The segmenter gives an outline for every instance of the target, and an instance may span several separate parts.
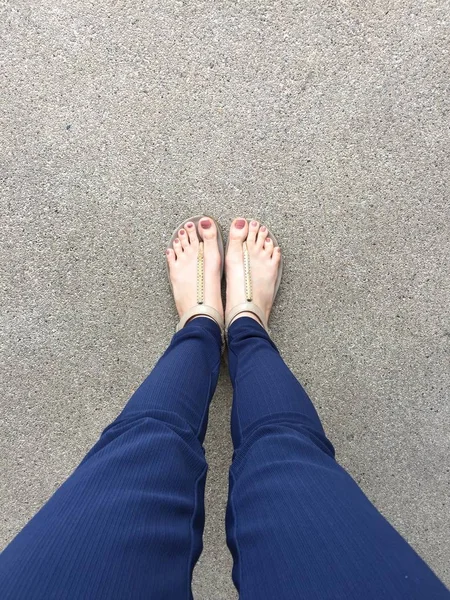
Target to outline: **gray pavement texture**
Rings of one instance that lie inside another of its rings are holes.
[[[116,415],[168,344],[176,321],[162,255],[170,232],[182,219],[203,212],[214,215],[225,229],[234,216],[258,217],[272,228],[284,249],[285,272],[272,321],[272,334],[289,366],[311,394],[341,461],[380,510],[450,585],[449,495],[450,413],[449,233],[448,174],[449,2],[440,0],[302,0],[219,0],[214,2],[195,0],[29,0],[25,3],[12,0],[1,4],[1,301],[1,543],[6,544],[73,470],[103,429]],[[207,485],[205,549],[194,576],[195,598],[212,600],[235,598],[223,522],[231,448],[229,433],[231,386],[224,371],[214,398],[206,446],[210,469]]]

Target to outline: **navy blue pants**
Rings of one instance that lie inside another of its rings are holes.
[[[218,326],[207,318],[197,318],[177,333],[155,368],[71,476],[3,552],[0,558],[0,599],[5,600],[98,600],[119,599],[185,600],[191,598],[191,574],[202,548],[205,479],[207,470],[202,443],[207,425],[208,407],[218,379],[221,340]],[[229,366],[234,389],[232,433],[235,450],[231,474],[226,536],[234,558],[233,578],[243,600],[371,600],[429,600],[450,599],[450,593],[398,533],[382,517],[351,478],[335,461],[333,447],[326,437],[316,411],[304,390],[284,363],[272,341],[258,323],[243,316],[229,330]]]

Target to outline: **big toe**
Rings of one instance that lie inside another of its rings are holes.
[[[229,243],[230,247],[240,247],[248,235],[248,223],[246,219],[242,218],[236,218],[231,225],[229,239]]]
[[[201,236],[205,243],[216,240],[217,238],[217,230],[216,226],[214,222],[211,218],[207,217],[202,217],[198,225]]]

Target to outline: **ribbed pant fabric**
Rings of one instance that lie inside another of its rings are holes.
[[[126,600],[131,599],[190,600],[192,570],[201,551],[204,516],[204,489],[207,467],[202,446],[207,424],[209,402],[215,390],[220,364],[220,332],[215,322],[198,317],[177,333],[155,368],[70,477],[0,555],[0,599],[5,600]],[[265,331],[254,320],[244,317],[235,321],[229,331],[229,365],[233,386],[232,434],[235,450],[230,475],[230,491],[227,518],[227,539],[234,558],[233,578],[243,600],[415,600],[450,600],[450,593],[399,534],[382,517],[351,478],[335,461],[333,447],[326,437],[314,407],[302,387],[289,370]]]

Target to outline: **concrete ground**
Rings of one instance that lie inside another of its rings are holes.
[[[169,232],[183,219],[202,211],[216,216],[225,230],[234,215],[256,216],[272,227],[285,251],[285,273],[272,322],[273,336],[288,364],[304,384],[316,404],[340,460],[372,500],[448,585],[450,581],[450,515],[449,289],[448,118],[449,65],[448,0],[301,1],[253,0],[106,0],[33,0],[2,4],[1,89],[1,436],[1,543],[6,544],[65,479],[130,396],[167,345],[176,321],[166,277],[163,253]],[[213,403],[206,447],[210,463],[204,554],[195,572],[194,591],[198,600],[234,599],[223,524],[231,446],[229,437],[230,383],[224,371]]]

